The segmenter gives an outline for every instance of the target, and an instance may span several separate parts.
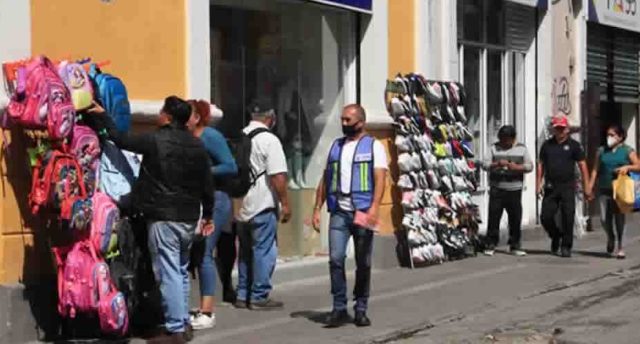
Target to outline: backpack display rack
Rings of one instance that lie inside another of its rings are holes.
[[[478,187],[478,177],[473,146],[473,136],[467,126],[467,117],[465,111],[465,91],[461,84],[454,82],[431,81],[418,74],[410,74],[386,81],[385,102],[390,115],[393,119],[396,134],[395,145],[397,149],[399,176],[396,186],[401,190],[401,201],[403,212],[402,227],[404,235],[407,259],[411,268],[439,263],[475,255],[480,242],[478,236],[479,213],[477,205],[473,203],[471,195]]]
[[[118,229],[126,226],[126,219],[121,217],[119,208],[109,191],[99,187],[101,156],[101,141],[96,132],[82,124],[82,113],[95,101],[100,102],[111,117],[115,117],[105,100],[109,97],[95,81],[97,64],[90,64],[91,58],[75,61],[64,60],[54,62],[43,55],[26,60],[3,63],[4,85],[10,101],[5,112],[0,114],[0,128],[3,132],[3,155],[7,149],[6,129],[22,129],[27,135],[36,138],[35,144],[27,149],[28,159],[32,172],[32,187],[28,197],[32,215],[43,216],[53,215],[60,233],[69,237],[64,244],[51,245],[58,271],[58,313],[65,319],[83,321],[90,319],[95,326],[95,330],[87,331],[92,335],[98,332],[100,336],[123,337],[128,333],[129,322],[128,295],[122,288],[118,276],[114,276],[109,265],[120,253]],[[91,66],[92,78],[87,72]],[[128,98],[125,105],[128,111]]]

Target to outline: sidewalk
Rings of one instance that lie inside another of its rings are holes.
[[[639,217],[634,216],[630,221],[627,237],[627,251],[630,258],[623,261],[602,258],[605,244],[604,232],[598,227],[576,242],[573,259],[565,259],[548,255],[549,241],[541,228],[526,231],[523,245],[529,252],[529,256],[518,258],[505,254],[498,254],[493,257],[477,257],[414,270],[399,268],[374,271],[373,277],[370,315],[373,322],[373,327],[361,329],[349,326],[337,329],[323,329],[323,320],[330,308],[331,300],[328,274],[275,286],[273,296],[285,302],[286,308],[280,311],[260,312],[221,307],[217,311],[218,326],[211,330],[197,332],[194,343],[334,343],[382,343],[395,340],[410,332],[449,323],[499,304],[515,302],[533,295],[542,294],[602,275],[637,265],[640,261],[640,229],[633,225]],[[349,287],[353,287],[353,273],[349,273]],[[497,253],[506,253],[504,245]]]

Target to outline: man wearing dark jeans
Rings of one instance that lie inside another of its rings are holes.
[[[543,196],[541,212],[541,221],[543,226],[552,240],[551,247],[552,254],[558,255],[559,252],[562,257],[571,257],[575,211],[576,178],[575,167],[577,163],[582,175],[586,199],[590,198],[588,192],[588,174],[584,151],[580,143],[570,138],[568,121],[565,115],[559,114],[552,119],[552,125],[554,133],[554,137],[546,141],[541,147],[537,172],[537,194]],[[558,210],[561,215],[560,227],[559,229],[555,219]]]
[[[510,252],[516,256],[525,256],[526,252],[521,247],[522,194],[524,174],[533,171],[533,166],[526,148],[523,144],[516,143],[516,131],[513,126],[507,125],[499,129],[498,136],[499,141],[491,147],[491,156],[487,160],[484,167],[489,170],[490,178],[490,185],[489,216],[485,255],[492,256],[500,238],[500,223],[503,212],[507,211],[509,224],[509,242]]]
[[[328,209],[331,215],[329,229],[331,292],[333,296],[333,309],[328,319],[328,327],[339,327],[349,320],[347,309],[347,287],[345,273],[345,257],[349,238],[353,236],[357,269],[354,292],[355,306],[355,317],[354,322],[356,326],[370,326],[371,322],[366,314],[370,289],[371,261],[373,242],[373,230],[377,225],[379,207],[383,192],[387,165],[387,156],[383,145],[378,141],[364,132],[366,117],[365,110],[359,105],[348,105],[343,110],[341,118],[344,137],[335,140],[330,150],[325,173],[316,190],[316,199],[313,216],[313,226],[318,231],[320,223],[320,210],[326,199]]]

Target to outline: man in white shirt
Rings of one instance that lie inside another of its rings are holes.
[[[356,262],[356,280],[354,289],[355,309],[354,323],[359,327],[370,326],[371,322],[366,314],[370,289],[371,259],[373,244],[373,232],[377,227],[380,202],[383,194],[387,169],[387,156],[383,145],[378,141],[364,132],[366,117],[365,111],[360,105],[352,104],[343,109],[341,120],[344,137],[335,140],[331,148],[324,176],[318,185],[313,216],[313,226],[318,230],[320,222],[320,210],[326,199],[328,209],[331,215],[329,227],[331,290],[333,297],[333,309],[327,321],[329,327],[339,327],[348,321],[345,268],[346,249],[350,237],[353,236]]]
[[[277,256],[276,236],[278,216],[283,223],[288,222],[291,216],[287,193],[287,167],[285,155],[279,139],[269,131],[275,125],[276,117],[272,106],[266,100],[253,103],[250,108],[252,119],[248,126],[242,130],[244,134],[252,137],[250,164],[255,181],[245,196],[236,219],[240,223],[238,227],[241,250],[238,271],[239,271],[236,308],[265,309],[263,310],[282,308],[282,303],[271,299],[269,295],[272,288],[271,279],[275,267]]]

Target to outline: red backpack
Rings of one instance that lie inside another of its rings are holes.
[[[17,84],[16,91],[11,98],[8,108],[8,112],[12,122],[31,129],[47,129],[50,139],[56,140],[68,137],[73,127],[75,119],[75,110],[71,100],[70,92],[61,79],[51,61],[44,56],[40,56],[32,61],[25,67],[18,70]]]
[[[48,158],[38,160],[33,170],[31,191],[29,197],[29,202],[33,215],[37,214],[42,207],[50,205],[55,209],[60,209],[60,218],[66,220],[71,219],[73,205],[77,200],[86,198],[87,194],[82,170],[74,156],[53,150]]]

